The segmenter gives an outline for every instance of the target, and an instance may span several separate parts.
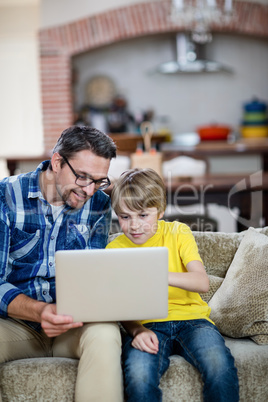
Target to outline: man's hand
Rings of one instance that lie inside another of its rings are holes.
[[[56,308],[56,304],[47,304],[44,308],[41,314],[41,325],[44,331],[48,337],[55,337],[60,335],[66,332],[70,329],[77,328],[83,326],[83,322],[73,322],[73,318],[71,316],[63,315],[57,315]]]
[[[43,302],[35,300],[23,294],[19,294],[8,306],[8,316],[19,319],[24,320],[32,321],[41,323],[41,325],[45,332],[48,337],[54,337],[59,335],[73,328],[81,327],[84,324],[80,322],[76,323],[73,322],[73,318],[70,316],[61,315],[57,315],[56,310],[56,304],[50,304]]]
[[[159,349],[159,342],[157,337],[155,333],[147,328],[143,327],[137,333],[134,338],[132,342],[132,346],[137,349],[141,351],[144,351],[153,354],[157,354]]]

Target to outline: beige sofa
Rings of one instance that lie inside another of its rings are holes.
[[[264,298],[258,295],[268,275],[260,276],[263,268],[259,267],[261,260],[265,260],[268,248],[265,243],[268,239],[268,227],[252,232],[254,239],[248,238],[241,249],[242,243],[248,235],[248,231],[230,234],[210,232],[193,232],[207,271],[210,276],[211,286],[210,290],[204,297],[212,306],[212,317],[225,337],[227,345],[233,353],[238,371],[240,387],[240,400],[246,402],[266,402],[268,398],[268,349],[267,332],[268,318],[265,310],[266,320],[259,319],[258,314],[263,314],[263,308],[251,309],[251,305],[259,301],[262,307],[267,303],[267,294],[263,292]],[[40,401],[56,402],[73,401],[78,360],[63,358],[37,358],[26,359],[10,362],[0,365],[0,384],[3,401],[17,402],[24,401]],[[161,387],[163,391],[163,401],[176,401],[195,402],[202,401],[202,381],[197,370],[179,356],[173,356],[168,370],[161,380]],[[253,289],[253,299],[250,294],[251,290],[244,286],[243,281],[248,274],[246,270],[254,265],[256,276],[247,283],[256,284],[260,278],[261,284]],[[221,311],[221,299],[223,306],[227,301],[230,308]],[[237,307],[235,303],[240,297],[242,293],[242,306]],[[254,323],[250,325],[247,316],[253,314]],[[242,270],[246,272],[241,275],[237,275],[237,271]],[[239,280],[243,280],[239,290]],[[260,243],[264,248],[258,249]],[[230,270],[230,276],[225,274]],[[252,249],[256,254],[251,255]]]

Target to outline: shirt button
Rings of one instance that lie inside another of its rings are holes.
[[[43,291],[43,295],[46,295],[47,293],[47,291]]]
[[[52,266],[54,264],[51,262],[50,261],[49,266]]]
[[[54,240],[55,237],[53,236],[51,236],[51,240]]]

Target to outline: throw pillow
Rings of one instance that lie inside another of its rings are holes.
[[[201,298],[207,303],[209,302],[212,297],[221,285],[224,279],[217,276],[212,275],[208,275],[209,279],[209,291],[205,293],[200,294]]]
[[[257,344],[268,344],[268,243],[268,237],[251,228],[249,228],[242,240],[222,284],[210,300],[208,304],[211,308],[211,313],[210,317],[214,322],[222,334],[232,337],[251,337]]]

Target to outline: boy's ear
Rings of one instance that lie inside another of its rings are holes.
[[[164,211],[163,211],[159,213],[158,218],[159,219],[161,219],[164,215]]]

